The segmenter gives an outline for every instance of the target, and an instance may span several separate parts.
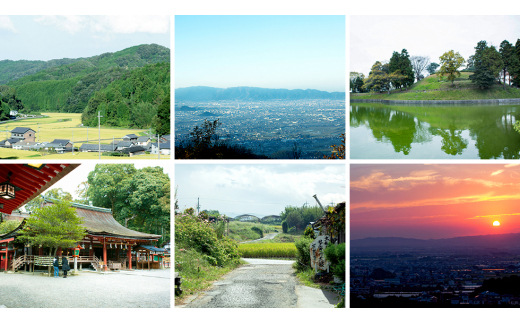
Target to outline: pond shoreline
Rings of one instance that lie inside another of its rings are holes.
[[[350,103],[373,103],[396,104],[400,104],[423,105],[456,105],[479,104],[493,104],[502,105],[520,103],[520,98],[515,98],[513,99],[493,99],[471,100],[395,100],[373,99],[350,99]]]

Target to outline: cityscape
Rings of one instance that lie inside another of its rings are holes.
[[[198,102],[190,101],[177,101],[175,108],[175,139],[177,143],[189,140],[190,132],[196,126],[200,126],[206,119],[212,121],[218,119],[222,124],[217,130],[218,139],[238,145],[270,158],[321,158],[325,155],[330,155],[332,150],[329,146],[341,144],[341,136],[345,131],[345,101],[330,99],[304,99],[298,100],[240,101],[236,100]]]

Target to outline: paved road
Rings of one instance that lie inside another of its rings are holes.
[[[271,233],[267,234],[262,238],[254,240],[241,242],[242,243],[255,243],[259,241],[265,240],[269,240],[274,238],[275,236],[279,234],[280,233]]]
[[[196,308],[288,308],[307,307],[311,308],[322,307],[333,307],[337,303],[335,299],[336,295],[328,292],[303,286],[298,283],[291,266],[294,261],[280,260],[245,259],[249,264],[240,267],[224,276],[221,280],[215,282],[210,290],[200,295],[187,304],[179,307]]]
[[[0,273],[0,307],[4,306],[8,308],[139,308],[157,307],[164,308],[170,308],[170,269],[162,270],[146,270],[122,271],[118,273],[102,274],[84,271],[81,275],[64,278],[50,278],[46,276],[27,274],[10,274]]]

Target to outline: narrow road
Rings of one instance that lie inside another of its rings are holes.
[[[265,240],[269,240],[274,239],[275,236],[279,234],[280,233],[271,233],[267,234],[262,238],[254,240],[241,242],[242,243],[255,243],[259,241]]]
[[[292,267],[293,261],[283,260],[251,259],[245,259],[249,264],[240,267],[224,276],[221,280],[214,283],[210,290],[195,297],[186,305],[177,307],[199,308],[303,308],[333,307],[338,301],[335,294],[329,292],[300,285],[295,276]]]

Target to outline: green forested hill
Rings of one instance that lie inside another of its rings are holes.
[[[151,64],[170,61],[170,49],[159,45],[153,44],[131,47],[115,53],[106,53],[92,57],[78,60],[70,64],[54,66],[30,75],[9,82],[8,86],[15,89],[17,98],[21,101],[26,111],[49,111],[72,112],[83,112],[89,100],[94,93],[104,88],[112,82],[119,79],[126,73],[136,68]]]
[[[87,106],[82,115],[82,121],[85,126],[97,126],[98,121],[96,112],[100,111],[102,116],[101,123],[105,125],[142,128],[155,127],[158,122],[157,117],[157,111],[159,106],[165,99],[169,100],[170,90],[170,63],[159,63],[149,65],[129,71],[103,89],[94,93],[88,102]]]
[[[0,61],[0,84],[5,84],[11,81],[16,80],[23,77],[34,74],[40,71],[58,66],[67,64],[71,64],[78,61],[82,59],[82,58],[73,59],[65,58],[62,59],[55,59],[47,61],[40,61],[18,60],[20,61],[4,60]]]

